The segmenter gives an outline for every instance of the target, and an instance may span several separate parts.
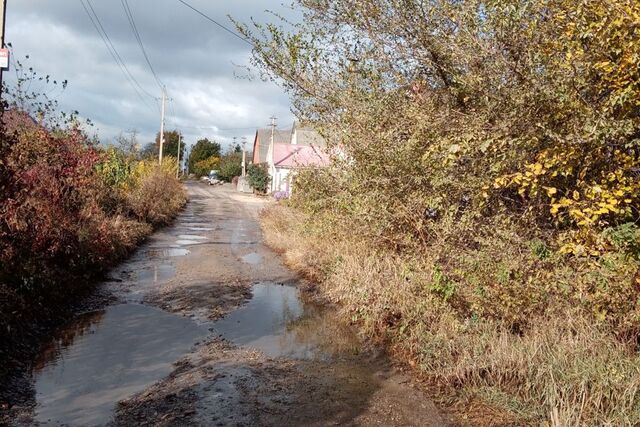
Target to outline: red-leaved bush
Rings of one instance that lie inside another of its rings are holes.
[[[153,204],[144,200],[145,191],[134,191],[136,204],[127,205],[129,198],[123,197],[120,202],[124,205],[117,209],[104,204],[113,190],[102,178],[98,172],[100,162],[104,161],[104,150],[91,141],[83,132],[74,127],[49,129],[38,125],[25,114],[13,112],[4,114],[0,137],[0,366],[9,366],[5,361],[11,347],[25,342],[25,337],[31,334],[30,324],[55,316],[61,307],[88,290],[92,279],[136,246],[151,230],[153,225],[165,223],[175,215],[184,202],[184,189],[173,176],[156,176],[149,178],[163,183],[163,188],[172,190],[163,194],[153,194]],[[146,211],[145,206],[152,208],[160,202],[164,209],[160,219],[156,213]],[[178,201],[168,205],[163,197]]]

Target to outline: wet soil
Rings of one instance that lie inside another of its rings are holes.
[[[119,426],[158,425],[242,426],[247,425],[332,425],[437,426],[450,424],[431,401],[402,374],[394,370],[382,354],[361,344],[351,327],[343,322],[333,309],[311,302],[301,291],[298,278],[282,264],[279,257],[263,245],[256,215],[266,201],[233,192],[230,187],[211,187],[196,183],[189,183],[190,203],[174,225],[157,233],[127,261],[113,270],[99,292],[110,295],[111,305],[79,315],[61,329],[43,346],[40,356],[33,361],[25,403],[12,407],[11,425],[115,425]]]

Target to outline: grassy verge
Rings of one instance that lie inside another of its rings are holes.
[[[320,220],[283,206],[277,206],[262,213],[262,223],[267,243],[282,253],[290,266],[314,280],[323,294],[341,306],[345,317],[358,325],[363,335],[387,346],[398,359],[414,367],[417,375],[441,389],[456,413],[466,417],[470,425],[638,425],[640,421],[640,357],[634,343],[625,340],[608,324],[596,321],[571,292],[563,292],[562,277],[571,273],[576,283],[587,281],[574,266],[547,259],[540,261],[540,250],[514,250],[524,242],[505,247],[494,236],[493,249],[459,250],[455,252],[443,242],[421,252],[397,253],[370,245],[366,241],[350,238],[347,230],[337,234],[324,226]],[[544,286],[509,290],[509,275],[523,274],[526,269],[552,271],[556,281]],[[494,292],[480,283],[497,283],[503,275],[503,284]]]

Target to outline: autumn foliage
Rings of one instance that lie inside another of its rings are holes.
[[[169,222],[185,202],[184,190],[175,177],[176,163],[169,158],[164,169],[147,161],[139,161],[113,148],[103,149],[72,124],[53,128],[36,123],[25,111],[9,110],[2,115],[6,127],[0,134],[0,176],[0,190],[2,194],[0,209],[0,358],[6,366],[5,352],[13,346],[26,341],[34,334],[33,322],[46,320],[87,292],[93,279],[101,272],[130,251],[149,234],[153,227]]]
[[[283,248],[288,252],[308,250],[312,255],[291,254],[290,260],[325,283],[326,292],[341,303],[369,335],[378,335],[422,369],[420,373],[484,398],[521,416],[512,424],[593,425],[633,425],[640,422],[637,345],[640,333],[640,3],[632,0],[539,0],[403,1],[397,0],[333,1],[299,0],[305,20],[294,27],[237,26],[256,45],[254,63],[268,76],[279,80],[291,93],[298,116],[317,128],[338,152],[331,169],[298,173],[291,205],[308,220],[303,227],[281,224],[287,213],[267,216],[275,234],[294,241]],[[541,350],[534,364],[548,370],[535,373],[525,349],[554,344],[551,339],[573,346],[554,351]],[[626,392],[614,391],[605,372],[615,371]],[[590,361],[586,369],[561,355],[573,352]],[[567,329],[559,326],[566,317],[581,320]]]

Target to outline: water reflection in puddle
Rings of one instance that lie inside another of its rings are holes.
[[[175,257],[186,256],[191,252],[189,250],[181,248],[166,248],[164,249],[152,249],[146,252],[148,255],[153,258]]]
[[[127,296],[128,301],[140,302],[145,294],[151,289],[168,281],[176,276],[176,267],[171,264],[154,264],[146,268],[139,270],[134,273],[135,285],[131,287],[131,291]]]
[[[202,242],[194,240],[178,239],[175,243],[182,246],[193,245],[199,244]]]
[[[150,307],[136,304],[111,306],[105,310],[84,315],[62,330],[53,341],[43,350],[34,370],[37,405],[36,410],[36,421],[44,423],[75,425],[94,425],[109,422],[115,403],[142,390],[171,372],[173,363],[189,351],[192,346],[206,335],[206,331],[191,320]]]
[[[269,283],[261,283],[253,286],[253,297],[246,305],[228,315],[215,323],[214,330],[224,338],[238,345],[256,349],[271,357],[287,357],[297,359],[328,359],[336,355],[357,353],[360,346],[357,338],[349,328],[334,318],[329,312],[309,304],[303,304],[300,298],[300,291],[294,287]]]
[[[256,253],[251,253],[241,257],[242,261],[249,264],[256,265],[261,263],[262,261],[262,257],[260,254]]]
[[[196,235],[184,234],[185,235],[180,235],[179,234],[178,239],[187,240],[206,240],[207,238],[203,236]]]

